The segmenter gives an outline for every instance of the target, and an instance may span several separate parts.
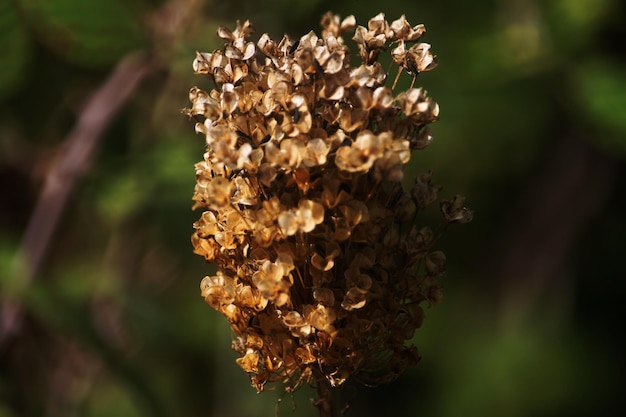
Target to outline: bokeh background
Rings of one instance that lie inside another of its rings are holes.
[[[222,0],[0,0],[0,417],[35,416],[141,417],[154,416],[316,416],[311,390],[302,389],[293,398],[276,391],[257,394],[234,361],[228,326],[199,296],[199,281],[214,268],[192,253],[189,237],[198,214],[191,211],[195,162],[202,158],[203,140],[180,110],[188,105],[187,92],[192,85],[208,86],[190,67],[196,50],[210,51],[221,46],[215,32],[221,24],[232,28],[236,19],[251,19],[260,34],[300,36],[319,25],[320,16],[329,9],[344,16],[354,14],[361,25],[380,11],[392,21],[404,13],[411,24],[425,23],[428,31],[423,39],[439,57],[439,68],[416,78],[440,104],[442,119],[433,126],[435,142],[413,157],[406,176],[432,168],[445,196],[461,193],[476,213],[473,223],[449,230],[441,243],[449,259],[444,302],[431,310],[415,338],[423,360],[391,385],[371,389],[349,384],[338,394],[349,416],[410,415],[447,416],[618,416],[626,410],[622,386],[626,383],[624,323],[626,207],[626,3],[620,0],[444,0],[438,1]]]

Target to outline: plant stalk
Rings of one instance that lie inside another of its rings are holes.
[[[315,372],[317,398],[314,404],[319,410],[320,417],[334,417],[335,415],[333,388],[328,380],[318,368]]]

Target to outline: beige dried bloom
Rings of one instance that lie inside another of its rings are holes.
[[[241,355],[237,362],[250,376],[257,390],[262,391],[268,383],[282,382],[289,391],[304,383],[317,384],[324,380],[337,387],[350,377],[372,386],[397,378],[405,367],[420,360],[417,350],[409,341],[424,318],[423,306],[435,305],[442,298],[438,278],[445,273],[445,254],[432,248],[438,236],[427,226],[417,224],[420,212],[438,200],[439,187],[432,184],[430,172],[418,175],[412,190],[402,189],[403,169],[414,151],[424,149],[433,139],[427,125],[439,118],[438,104],[420,87],[397,93],[377,58],[387,50],[401,71],[413,77],[436,66],[428,44],[417,42],[426,30],[423,25],[411,26],[403,16],[389,24],[381,13],[359,27],[353,15],[343,19],[329,13],[323,16],[321,37],[311,32],[295,41],[286,36],[277,42],[264,33],[256,43],[249,40],[254,29],[248,20],[232,31],[221,27],[217,34],[227,42],[222,49],[209,53],[197,53],[192,69],[214,81],[215,88],[207,92],[193,86],[189,94],[191,105],[185,112],[197,121],[195,130],[206,138],[204,160],[196,164],[195,207],[203,210],[192,238],[195,253],[218,265],[218,274],[201,280],[201,294],[209,305],[229,319],[234,335],[233,348]],[[472,213],[458,196],[440,203],[444,223],[463,223],[471,220]],[[353,67],[344,38],[351,30],[362,62]]]

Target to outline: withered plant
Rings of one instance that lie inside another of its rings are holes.
[[[224,47],[211,53],[198,53],[192,65],[195,72],[211,79],[216,87],[207,92],[195,87],[190,90],[191,107],[184,112],[197,120],[195,130],[206,137],[204,160],[196,164],[195,207],[203,210],[192,237],[195,252],[218,266],[217,275],[203,278],[200,291],[208,304],[227,318],[234,334],[232,348],[241,355],[236,361],[250,376],[254,387],[260,392],[270,383],[280,383],[289,393],[304,383],[317,387],[322,415],[332,414],[331,389],[351,378],[368,385],[387,383],[420,358],[410,341],[424,319],[423,307],[437,304],[442,298],[439,278],[445,273],[445,253],[432,248],[446,224],[470,222],[472,215],[459,196],[439,203],[444,218],[436,231],[420,222],[420,212],[437,201],[440,188],[432,183],[430,171],[416,176],[412,190],[402,190],[403,169],[414,151],[423,149],[433,140],[428,124],[438,120],[439,106],[421,87],[395,92],[402,71],[414,77],[437,66],[429,44],[418,42],[425,31],[424,25],[411,26],[403,16],[389,24],[382,13],[369,20],[367,27],[357,26],[354,15],[344,19],[330,13],[323,16],[321,37],[311,31],[296,41],[286,36],[277,42],[264,33],[256,43],[248,41],[254,29],[249,21],[238,23],[234,31],[221,27],[217,34],[226,41]],[[352,31],[361,62],[354,66],[343,36]],[[380,65],[379,56],[388,50],[398,70],[391,74]]]

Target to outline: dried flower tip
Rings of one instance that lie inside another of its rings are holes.
[[[240,355],[237,362],[260,392],[270,383],[284,384],[287,391],[319,381],[319,372],[335,387],[351,377],[370,385],[388,382],[420,358],[410,341],[423,319],[422,305],[437,303],[441,298],[441,287],[436,278],[445,273],[445,254],[432,248],[436,239],[430,227],[418,224],[420,211],[437,200],[440,187],[432,184],[432,173],[419,174],[410,193],[402,187],[403,170],[413,151],[424,149],[433,139],[427,125],[439,119],[439,106],[421,87],[395,92],[396,82],[402,71],[414,76],[437,65],[428,43],[414,43],[426,32],[423,25],[411,26],[403,15],[390,24],[382,13],[369,20],[366,26],[358,26],[354,15],[343,19],[329,12],[322,17],[322,35],[309,32],[296,41],[286,36],[277,41],[264,34],[255,42],[249,41],[253,28],[249,21],[239,22],[233,31],[221,26],[217,31],[225,46],[210,53],[198,52],[193,62],[193,72],[207,77],[216,85],[208,92],[194,86],[189,92],[190,108],[183,111],[194,119],[196,132],[204,137],[207,151],[195,166],[194,208],[203,209],[191,239],[195,252],[219,267],[216,275],[203,278],[199,288],[207,304],[227,318],[234,334],[233,347]],[[462,223],[472,219],[460,196],[440,204],[445,221]],[[387,52],[400,69],[392,86],[385,85],[389,75],[377,58]],[[353,66],[344,37],[351,30],[362,62]]]
[[[452,200],[445,200],[441,202],[440,208],[443,215],[447,222],[466,223],[470,222],[473,218],[473,211],[463,206],[464,204],[465,198],[459,195],[455,195]]]

